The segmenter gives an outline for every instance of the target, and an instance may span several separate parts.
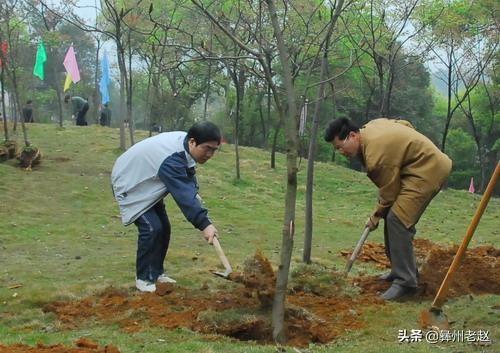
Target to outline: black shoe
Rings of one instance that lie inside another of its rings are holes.
[[[391,274],[391,271],[389,271],[383,274],[378,277],[381,281],[391,282],[393,281],[395,277]]]
[[[388,301],[400,301],[409,298],[413,296],[417,293],[417,288],[411,287],[406,287],[396,284],[392,284],[390,288],[379,297],[382,299]]]

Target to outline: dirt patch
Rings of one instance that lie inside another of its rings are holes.
[[[247,259],[244,263],[244,272],[239,272],[231,273],[228,279],[235,282],[244,284],[244,285],[248,292],[257,297],[263,308],[268,308],[272,306],[274,295],[274,289],[276,278],[271,264],[267,258],[263,255],[261,251],[257,251],[253,258]]]
[[[476,248],[468,249],[460,266],[453,276],[453,280],[448,293],[448,297],[455,297],[470,294],[500,294],[500,250],[490,246],[481,246]],[[457,251],[458,247],[443,247],[422,238],[414,242],[416,259],[420,266],[420,284],[422,296],[431,297],[436,294]],[[357,261],[375,262],[376,266],[386,268],[391,266],[385,255],[383,245],[370,243],[363,251]],[[382,292],[388,287],[387,283],[378,280],[378,276],[364,277],[356,277],[353,282],[361,288],[362,294],[373,294]],[[349,256],[349,252],[342,251],[342,255]]]
[[[449,289],[448,297],[452,297],[469,294],[500,294],[500,250],[489,246],[482,246],[467,250],[459,268],[452,278],[452,282]],[[421,282],[424,289],[424,294],[432,296],[436,294],[459,247],[455,246],[450,248],[445,248],[437,247],[432,250],[421,269]]]
[[[57,162],[67,162],[72,160],[71,158],[62,156],[58,156],[60,157],[47,158],[50,160]]]
[[[106,323],[117,323],[127,332],[139,331],[151,325],[168,329],[183,327],[208,335],[219,334],[242,340],[251,340],[263,343],[272,343],[271,317],[270,304],[274,295],[275,275],[271,265],[261,252],[257,252],[254,257],[245,261],[243,272],[234,274],[231,279],[236,282],[231,290],[214,291],[204,285],[199,289],[190,289],[170,284],[158,284],[157,293],[140,293],[109,288],[102,293],[72,302],[55,302],[45,306],[44,311],[53,312],[66,327],[73,328],[81,324],[83,319],[91,317]],[[355,329],[363,326],[362,315],[363,309],[382,303],[374,296],[350,296],[336,290],[334,285],[331,290],[320,295],[310,292],[305,292],[296,287],[287,297],[286,322],[287,326],[288,344],[301,347],[308,346],[311,342],[326,343],[348,330]],[[332,284],[337,275],[330,272]]]
[[[53,345],[45,345],[40,343],[33,347],[21,344],[16,344],[8,346],[0,344],[0,353],[120,353],[120,351],[113,345],[100,346],[96,343],[86,338],[80,338],[75,343],[75,347],[68,347],[61,344]]]
[[[41,162],[42,156],[41,152],[38,147],[32,146],[26,146],[28,147],[24,147],[20,154],[19,153],[18,159],[21,167],[26,169],[27,170],[31,170],[32,166],[36,166],[37,165]]]

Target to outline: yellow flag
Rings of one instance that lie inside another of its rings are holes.
[[[72,78],[69,72],[66,75],[66,79],[65,79],[63,91],[65,92],[70,88],[72,81],[73,83]]]

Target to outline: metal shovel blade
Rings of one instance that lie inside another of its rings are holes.
[[[225,272],[215,271],[213,273],[214,275],[227,279],[229,279],[229,277],[232,272],[233,271],[230,271],[226,270]]]
[[[450,328],[450,324],[447,318],[442,309],[436,308],[432,308],[427,310],[423,310],[420,314],[420,323],[422,328],[427,329],[435,329],[446,330]]]

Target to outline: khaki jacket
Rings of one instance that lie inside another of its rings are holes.
[[[417,223],[428,204],[440,189],[451,172],[452,162],[448,156],[440,151],[427,137],[416,131],[409,122],[402,120],[392,120],[381,118],[369,122],[360,129],[361,141],[361,157],[367,170],[367,175],[379,189],[379,198],[374,214],[379,217],[384,217],[391,208],[405,226],[409,228]]]

